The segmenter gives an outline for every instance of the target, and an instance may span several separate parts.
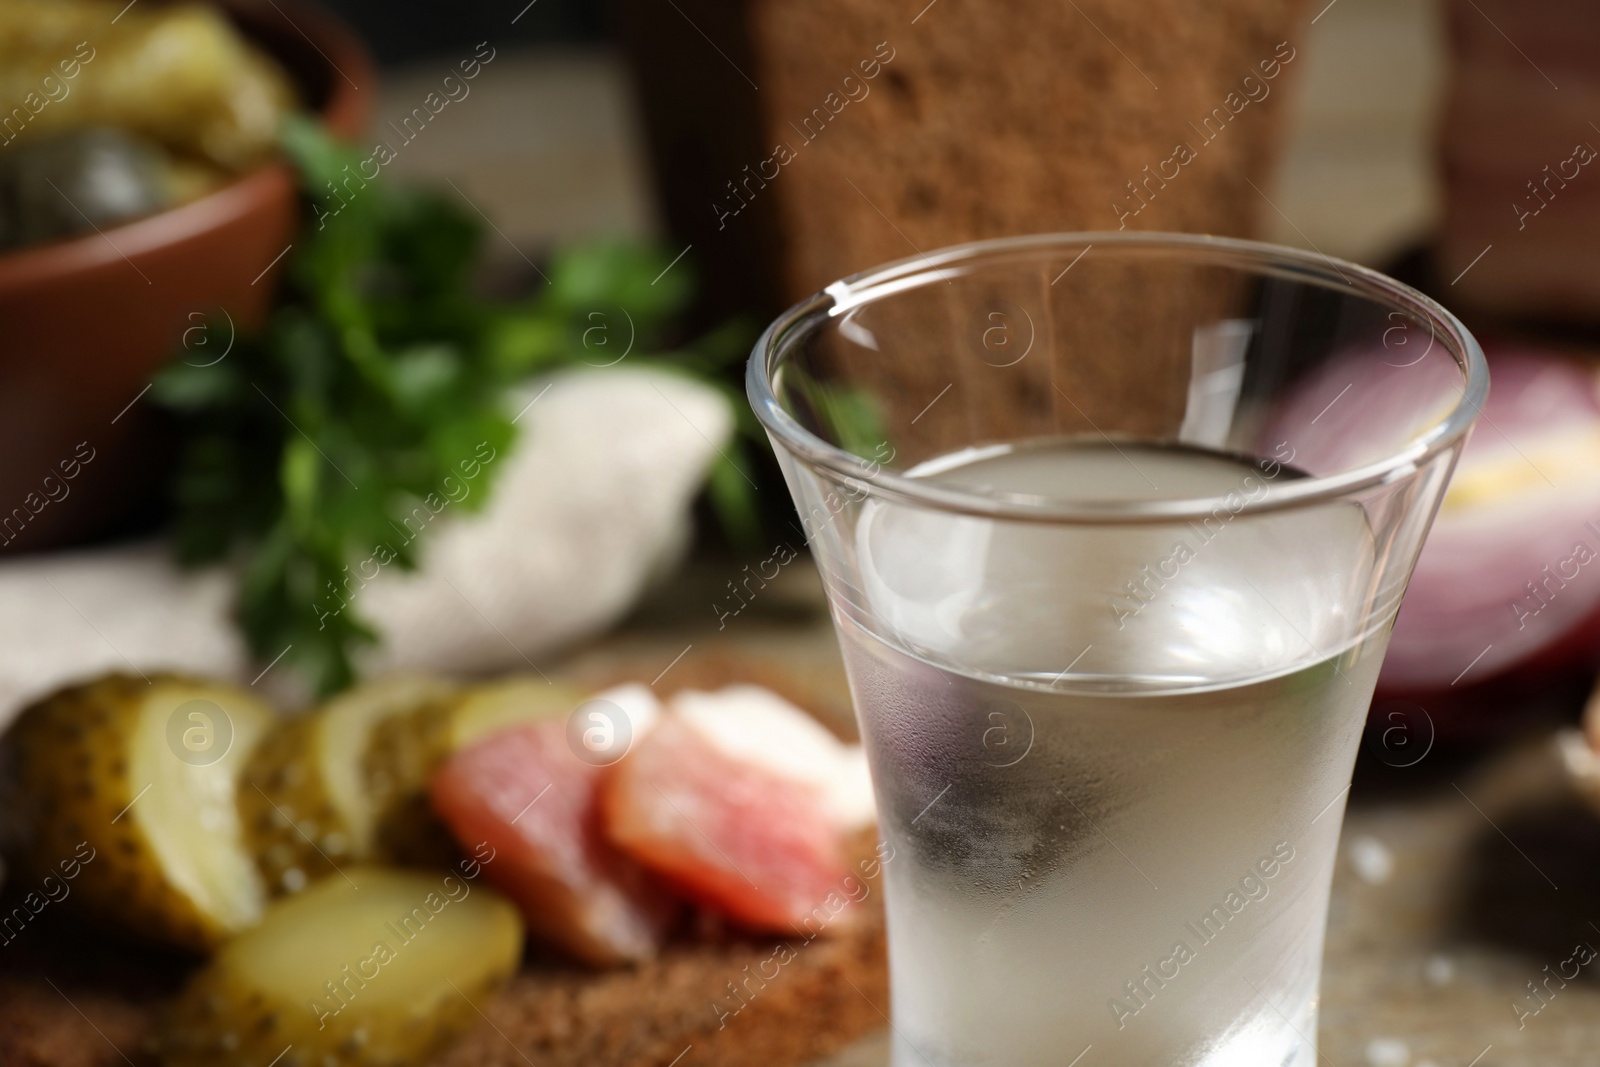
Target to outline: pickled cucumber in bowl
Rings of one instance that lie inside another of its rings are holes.
[[[0,217],[0,243],[13,245],[67,235],[94,224],[103,225],[190,200],[271,159],[282,118],[300,105],[292,82],[274,59],[245,39],[222,11],[199,3],[124,6],[125,0],[0,0],[0,216],[60,217],[59,227],[46,232]],[[58,212],[29,201],[31,190],[77,188],[73,212]],[[69,169],[78,157],[117,179],[82,182]],[[95,193],[101,188],[117,192],[111,201],[101,202]],[[107,152],[122,153],[121,167]]]

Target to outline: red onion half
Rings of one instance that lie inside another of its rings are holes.
[[[1487,345],[1492,384],[1490,396],[1466,447],[1415,570],[1390,643],[1380,682],[1381,691],[1417,693],[1464,688],[1530,664],[1561,665],[1592,659],[1600,647],[1593,623],[1600,623],[1600,402],[1595,375],[1588,369],[1535,349]]]

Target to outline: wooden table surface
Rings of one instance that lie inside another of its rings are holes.
[[[1536,727],[1519,739],[1453,749],[1438,743],[1417,760],[1424,743],[1399,755],[1368,739],[1358,761],[1336,867],[1323,976],[1320,1050],[1326,1067],[1589,1067],[1600,1062],[1600,958],[1563,986],[1551,978],[1543,1007],[1527,990],[1562,968],[1580,942],[1600,947],[1600,818],[1584,808],[1566,784],[1550,727]],[[568,659],[576,668],[658,661],[665,667],[688,647],[703,652],[722,644],[746,654],[776,659],[835,697],[837,714],[848,715],[848,692],[816,575],[803,556],[720,630],[714,606],[739,563],[700,560],[653,594],[628,624]],[[889,1045],[881,1032],[865,1040],[824,1067],[884,1067]]]

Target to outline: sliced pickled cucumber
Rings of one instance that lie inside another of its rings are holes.
[[[478,1009],[514,972],[521,956],[522,930],[515,909],[486,886],[453,873],[354,867],[271,906],[260,925],[227,943],[188,984],[166,1020],[159,1041],[165,1067],[401,1067],[429,1062],[450,1040],[478,1019]]]
[[[70,898],[102,921],[147,938],[195,950],[206,949],[259,920],[267,894],[243,838],[236,806],[237,782],[252,750],[274,722],[274,713],[246,693],[230,687],[168,675],[146,678],[117,675],[68,689],[24,710],[7,739],[24,863],[42,872],[74,857],[82,863]]]
[[[450,696],[452,687],[440,680],[416,677],[396,677],[358,687],[332,701],[313,714],[282,722],[258,747],[247,766],[238,801],[246,832],[270,891],[275,894],[295,892],[351,862],[372,858],[375,812],[364,778],[364,757],[375,727],[391,718],[408,715]]]
[[[552,684],[540,677],[518,676],[464,690],[451,698],[382,723],[374,730],[366,756],[367,785],[377,811],[375,835],[377,854],[394,862],[418,864],[447,863],[457,853],[456,846],[429,806],[427,787],[429,779],[451,753],[487,734],[512,725],[567,714],[585,700],[582,690]]]

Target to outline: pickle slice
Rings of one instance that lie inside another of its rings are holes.
[[[357,866],[272,905],[259,926],[228,942],[188,983],[165,1022],[159,1040],[165,1067],[404,1067],[426,1063],[478,1018],[478,1010],[512,975],[521,957],[522,929],[514,907],[481,883],[447,871],[407,871]]]
[[[242,819],[263,876],[273,894],[294,893],[351,862],[372,858],[376,811],[364,775],[365,754],[375,729],[387,720],[411,714],[448,697],[453,690],[447,683],[429,678],[400,676],[358,686],[311,714],[282,722],[260,745],[247,765],[239,799]]]
[[[8,738],[13,784],[12,807],[22,832],[25,864],[36,871],[49,871],[70,860],[79,866],[71,897],[97,919],[145,938],[202,951],[259,920],[267,894],[242,834],[236,806],[237,783],[251,752],[276,719],[273,712],[241,689],[169,675],[142,677],[114,675],[60,692],[24,710]]]

